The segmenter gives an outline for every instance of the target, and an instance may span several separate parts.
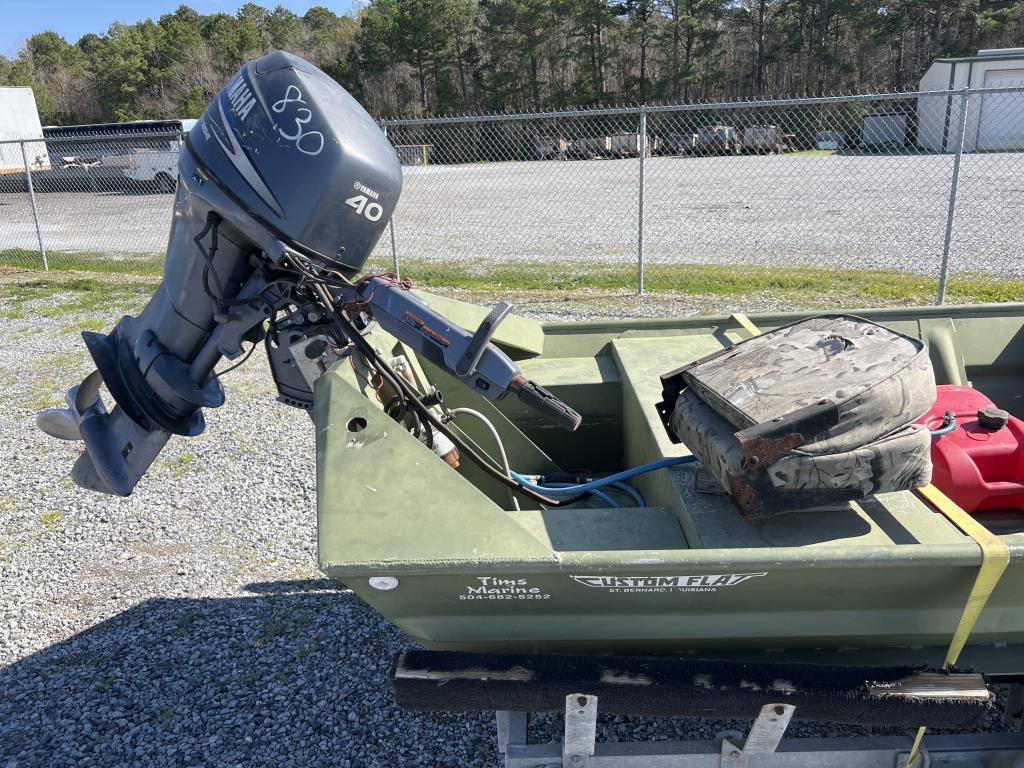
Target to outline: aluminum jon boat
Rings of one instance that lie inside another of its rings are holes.
[[[942,501],[915,491],[882,493],[835,507],[747,520],[728,496],[710,489],[698,463],[672,466],[637,476],[608,504],[593,496],[571,507],[546,508],[521,497],[515,505],[507,488],[465,460],[456,469],[388,417],[357,365],[340,364],[317,381],[315,415],[317,436],[319,557],[320,567],[429,649],[459,651],[648,654],[830,664],[942,664],[984,561],[994,548],[1009,552],[1009,566],[980,597],[984,608],[967,639],[959,664],[994,676],[1024,674],[1024,511],[990,510],[975,515],[996,544],[987,547],[978,530],[966,532],[941,510]],[[510,467],[524,475],[601,475],[691,453],[685,444],[673,444],[656,409],[666,371],[807,315],[781,314],[544,324],[510,315],[492,338],[525,372],[584,415],[583,424],[575,434],[554,428],[510,398],[493,405],[378,329],[369,338],[421,392],[442,391],[446,410],[471,409],[494,425]],[[938,385],[971,385],[1012,416],[1024,416],[1024,304],[872,309],[857,314],[926,343]],[[483,419],[458,413],[451,423],[499,462],[495,438]],[[476,327],[487,310],[444,298],[423,297],[466,329]]]

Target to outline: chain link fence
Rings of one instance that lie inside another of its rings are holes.
[[[399,258],[441,264],[457,260],[484,269],[506,263],[562,277],[619,267],[634,271],[638,289],[676,286],[681,265],[719,264],[847,269],[881,268],[932,276],[948,271],[1010,277],[1024,276],[1024,87],[560,112],[535,115],[502,115],[382,121],[406,166],[404,191],[394,220]]]
[[[1024,277],[1024,84],[1012,87],[760,101],[380,121],[404,164],[404,190],[391,227],[374,253],[373,262],[440,275],[508,268],[561,281],[602,271],[627,272],[639,291],[678,286],[681,266],[716,264],[847,270],[879,268],[943,278],[937,299],[942,300],[946,273],[979,273],[1001,277]],[[166,243],[180,134],[128,134],[0,142],[0,256],[6,262],[40,266],[89,254],[109,260],[161,254]]]
[[[162,254],[166,247],[177,174],[178,156],[184,138],[180,131],[147,132],[136,131],[97,133],[48,129],[43,139],[0,141],[0,257],[3,263],[47,267],[52,264],[139,258],[151,259]]]

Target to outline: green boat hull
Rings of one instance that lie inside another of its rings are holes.
[[[513,509],[507,490],[466,461],[456,471],[383,413],[370,388],[345,364],[320,378],[316,391],[319,557],[322,568],[422,644],[433,649],[695,654],[856,663],[941,663],[983,559],[980,546],[912,492],[884,494],[836,510],[799,512],[753,521],[743,519],[727,497],[701,491],[693,464],[658,470],[635,481],[649,506],[635,509]],[[572,434],[551,427],[510,399],[493,406],[423,360],[413,362],[417,383],[439,386],[449,407],[472,407],[489,415],[502,437],[513,468],[540,474],[556,468],[611,471],[690,451],[669,441],[656,412],[661,374],[750,335],[734,317],[538,325],[519,318],[501,327],[495,340],[517,359],[524,372],[584,414],[584,427]],[[938,383],[972,384],[1016,416],[1024,413],[1024,304],[975,307],[866,310],[857,313],[928,341]],[[993,674],[1024,674],[1024,519],[1001,516],[998,531],[1010,550],[1010,564],[981,614],[960,662]],[[485,310],[438,299],[456,322],[474,326]],[[765,331],[804,315],[790,313],[750,316]],[[492,439],[477,423],[456,421],[469,437],[488,450]],[[379,331],[370,337],[381,350],[395,355],[408,351]]]

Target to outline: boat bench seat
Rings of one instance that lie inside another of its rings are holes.
[[[674,510],[664,507],[625,508],[605,509],[582,507],[549,508],[542,511],[532,510],[507,513],[517,522],[556,552],[686,549],[687,543]]]

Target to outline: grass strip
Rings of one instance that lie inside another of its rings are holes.
[[[673,263],[647,265],[645,287],[648,292],[730,297],[768,295],[818,306],[833,299],[848,306],[861,300],[866,304],[933,304],[938,292],[938,277],[890,269],[843,269],[809,265],[785,266]],[[508,262],[412,260],[401,261],[402,274],[424,288],[453,288],[482,293],[560,293],[633,291],[636,287],[636,266],[598,261],[564,263],[537,260]],[[51,253],[49,274],[29,268],[34,251],[0,250],[0,266],[7,275],[0,296],[15,304],[5,309],[18,313],[26,301],[64,291],[77,297],[80,310],[109,305],[118,293],[140,294],[154,287],[162,270],[162,257],[143,254],[110,256],[99,253]],[[1024,280],[977,273],[951,275],[947,285],[947,299],[952,303],[1012,302],[1024,299]],[[370,263],[367,271],[388,269],[387,264]],[[125,279],[106,281],[102,276],[117,274]]]
[[[839,269],[806,265],[796,266],[770,266],[739,264],[659,264],[648,266],[645,276],[645,291],[730,297],[767,294],[795,301],[806,299],[816,305],[833,297],[846,303],[860,299],[873,305],[879,302],[931,304],[936,300],[939,277],[920,275],[898,270],[870,269]],[[449,287],[482,292],[577,291],[613,291],[636,290],[636,270],[632,265],[531,262],[467,264],[403,261],[401,272],[423,287]],[[985,274],[961,274],[950,277],[947,284],[947,299],[956,303],[986,303],[1024,300],[1024,279],[1000,278]]]
[[[162,273],[165,256],[145,252],[110,254],[98,251],[53,251],[47,253],[49,272],[89,272],[105,274],[158,275]],[[41,269],[42,261],[38,251],[20,248],[0,248],[0,267],[31,269]]]

